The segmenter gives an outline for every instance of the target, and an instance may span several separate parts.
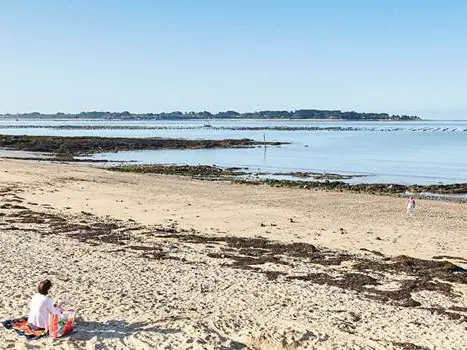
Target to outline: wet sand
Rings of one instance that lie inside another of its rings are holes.
[[[404,199],[385,196],[317,191],[201,181],[184,177],[112,172],[83,166],[27,161],[0,160],[0,217],[2,294],[0,316],[4,319],[26,314],[28,299],[38,279],[49,277],[56,283],[51,296],[67,300],[80,315],[76,332],[69,337],[53,343],[48,339],[29,344],[3,329],[0,333],[0,342],[9,348],[32,346],[71,349],[103,348],[250,349],[459,349],[466,345],[465,325],[467,287],[462,267],[467,267],[465,232],[467,207],[463,204],[419,199],[414,217],[406,216]]]

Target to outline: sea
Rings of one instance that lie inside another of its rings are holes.
[[[63,119],[63,120],[0,119],[0,134],[22,135],[126,137],[158,137],[196,139],[250,139],[270,142],[275,141],[287,143],[279,146],[265,146],[237,149],[151,150],[93,154],[90,158],[114,162],[129,162],[139,164],[169,164],[210,165],[241,168],[251,176],[287,179],[295,179],[291,173],[300,172],[331,173],[350,175],[360,175],[345,181],[359,183],[438,184],[467,183],[467,120],[459,121],[373,121],[369,122],[351,121],[256,120],[148,120],[140,121]]]

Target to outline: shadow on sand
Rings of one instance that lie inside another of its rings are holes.
[[[121,339],[140,332],[150,332],[164,334],[172,334],[181,332],[181,330],[172,328],[163,328],[142,322],[130,323],[120,320],[114,320],[103,322],[77,320],[76,326],[71,334],[67,337],[62,338],[71,341],[88,341],[92,339],[100,340],[109,339]]]

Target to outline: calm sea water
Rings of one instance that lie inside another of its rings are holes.
[[[283,141],[291,144],[274,147],[260,147],[245,149],[176,150],[121,152],[94,155],[95,159],[118,161],[134,161],[138,163],[201,164],[248,168],[250,172],[283,173],[301,171],[367,175],[350,181],[357,182],[375,182],[413,184],[426,184],[467,182],[467,121],[380,122],[263,121],[253,120],[141,121],[126,121],[46,120],[37,121],[25,120],[0,120],[0,134],[33,135],[138,137],[171,137],[195,139],[249,138],[260,141]],[[319,130],[270,130],[271,127],[319,127]],[[80,126],[111,127],[115,129],[79,129]],[[327,130],[328,127],[353,128],[357,130]],[[233,130],[233,128],[254,127],[260,130]],[[55,129],[59,126],[72,126],[76,129]],[[129,127],[140,129],[124,129]]]

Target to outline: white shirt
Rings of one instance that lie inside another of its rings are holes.
[[[48,329],[49,319],[49,315],[54,314],[59,314],[60,310],[54,306],[52,300],[48,296],[37,293],[33,295],[30,304],[30,309],[28,319],[28,323],[40,328]]]

